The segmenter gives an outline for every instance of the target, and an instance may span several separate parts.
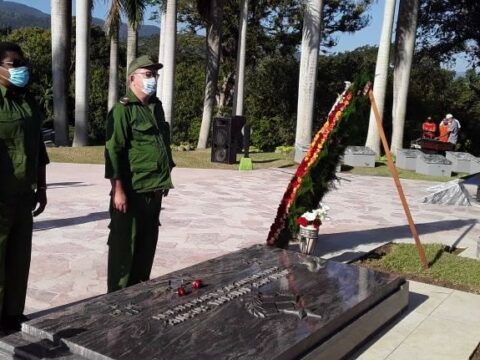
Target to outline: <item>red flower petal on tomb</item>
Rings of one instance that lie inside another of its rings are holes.
[[[202,281],[201,279],[197,279],[192,282],[192,286],[194,289],[198,289],[202,287],[203,283],[202,285]]]
[[[315,228],[319,228],[322,223],[320,219],[316,218],[313,222],[312,224]]]
[[[178,297],[179,296],[181,297],[186,295],[186,291],[184,287],[179,287],[177,290]]]

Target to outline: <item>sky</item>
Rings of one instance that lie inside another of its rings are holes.
[[[370,18],[370,24],[363,29],[352,34],[342,34],[338,35],[338,45],[331,51],[338,52],[352,50],[358,47],[366,45],[374,45],[379,43],[385,1],[381,0],[373,3],[369,12]],[[24,4],[38,9],[46,13],[50,14],[50,0],[9,0],[11,1]],[[94,0],[95,6],[93,12],[93,16],[97,18],[105,18],[107,11],[107,5],[110,1],[100,0]],[[464,72],[468,66],[467,62],[463,56],[458,56],[455,66],[452,69],[458,72]],[[145,19],[148,19],[154,8],[148,7]],[[158,22],[145,20],[145,24],[154,25],[159,26]],[[75,14],[75,0],[73,0],[72,10]]]

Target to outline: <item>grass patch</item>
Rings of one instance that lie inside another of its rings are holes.
[[[89,146],[87,147],[47,147],[47,151],[51,162],[69,163],[97,164],[104,164],[104,146]]]
[[[47,147],[51,162],[98,164],[104,164],[104,146],[89,146],[87,147]],[[235,164],[211,163],[211,149],[206,150],[184,151],[173,151],[174,160],[178,167],[187,168],[220,169],[225,169],[238,170],[241,154],[237,154],[237,160]],[[296,166],[291,155],[275,152],[254,152],[249,154],[253,164],[253,169],[277,168],[282,167],[291,167]],[[342,172],[360,175],[391,177],[389,170],[385,161],[376,161],[376,168],[342,166]],[[451,177],[437,177],[418,174],[413,171],[398,169],[400,178],[405,179],[421,180],[443,182],[449,181],[465,174],[457,174]]]
[[[104,146],[89,146],[76,148],[70,147],[51,147],[47,148],[48,153],[52,162],[75,163],[100,164],[104,164]],[[211,163],[211,152],[209,148],[205,150],[185,151],[173,151],[174,160],[178,167],[189,168],[220,169],[225,169],[238,170],[240,160],[242,155],[238,153],[236,164]],[[289,167],[295,165],[292,158],[279,153],[267,152],[250,153],[254,169],[260,169],[276,167]]]
[[[362,167],[358,167],[342,166],[342,172],[345,172],[358,175],[380,176],[385,177],[392,177],[390,172],[386,161],[376,161],[376,165],[374,168]],[[406,170],[397,168],[398,173],[400,178],[405,179],[420,180],[431,181],[446,182],[460,177],[466,175],[461,173],[460,174],[452,173],[452,177],[439,177],[419,174],[412,170]]]
[[[364,266],[378,270],[402,275],[410,279],[437,285],[476,293],[480,294],[480,261],[473,259],[461,257],[448,252],[445,246],[441,244],[428,244],[424,245],[425,253],[430,266],[428,270],[423,270],[419,258],[415,245],[411,244],[389,244],[358,261],[359,265]]]

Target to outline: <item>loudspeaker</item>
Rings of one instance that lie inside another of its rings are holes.
[[[245,123],[245,118],[240,116],[236,116],[232,118],[213,118],[212,138],[211,161],[215,162],[233,164],[236,162],[236,156],[238,149],[242,147],[242,137],[241,130]]]

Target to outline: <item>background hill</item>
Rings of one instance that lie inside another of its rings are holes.
[[[0,29],[9,27],[15,29],[25,27],[38,27],[48,29],[50,28],[50,15],[42,12],[34,8],[21,4],[9,1],[0,0]],[[151,25],[142,25],[139,31],[139,37],[146,37],[159,34],[159,28]],[[123,23],[120,30],[120,36],[123,40],[127,35],[127,25]],[[102,27],[104,23],[104,19],[94,18],[92,20],[93,24]]]

